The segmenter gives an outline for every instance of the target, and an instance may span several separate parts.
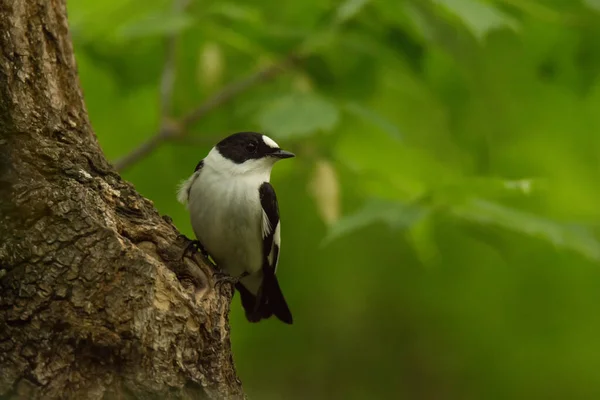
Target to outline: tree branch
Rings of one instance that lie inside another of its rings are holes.
[[[233,99],[238,95],[261,83],[266,82],[274,78],[283,72],[294,66],[299,59],[293,52],[281,60],[238,81],[229,84],[195,108],[190,111],[177,121],[169,122],[168,126],[164,126],[132,152],[114,162],[114,165],[120,172],[147,156],[159,145],[168,140],[178,139],[187,135],[191,126],[202,118],[211,111]]]
[[[161,77],[160,88],[160,103],[161,107],[160,111],[161,119],[161,126],[164,126],[171,115],[171,106],[175,81],[177,48],[177,43],[180,35],[177,33],[173,33],[166,38],[165,43],[166,47],[165,52],[165,61]],[[189,0],[174,0],[173,5],[173,12],[176,14],[183,12],[189,4]]]
[[[181,123],[182,128],[186,128],[199,120],[211,111],[221,105],[231,100],[238,95],[256,85],[270,80],[294,65],[298,58],[293,54],[291,54],[278,62],[258,71],[247,77],[239,81],[231,83],[216,94],[184,116]]]

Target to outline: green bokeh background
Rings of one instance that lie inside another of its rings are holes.
[[[174,12],[171,0],[69,0],[69,16],[81,81],[92,123],[108,159],[116,160],[149,138],[160,126],[159,82],[164,62],[166,35],[178,35],[172,118],[182,116],[226,85],[278,60],[293,49],[306,58],[299,67],[241,94],[194,124],[184,139],[165,144],[122,174],[164,214],[170,215],[183,233],[193,236],[185,209],[175,200],[175,189],[219,138],[238,130],[263,131],[299,157],[277,164],[272,177],[280,202],[283,242],[279,278],[295,318],[293,327],[271,320],[258,324],[246,323],[236,295],[231,317],[234,358],[246,390],[253,399],[600,399],[600,248],[598,222],[600,215],[600,0],[378,0],[226,1],[218,0],[192,1],[185,12]]]

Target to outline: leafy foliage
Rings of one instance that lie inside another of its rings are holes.
[[[227,1],[191,2],[185,13],[174,13],[171,1],[71,0],[69,12],[81,80],[92,122],[108,158],[118,159],[149,138],[160,124],[160,79],[165,57],[165,35],[179,34],[171,119],[179,118],[225,85],[294,52],[303,58],[299,65],[223,104],[192,127],[185,138],[164,144],[123,174],[186,234],[193,235],[185,212],[175,200],[174,189],[219,137],[238,130],[263,130],[299,156],[277,165],[272,176],[280,201],[283,225],[280,280],[297,322],[290,330],[274,321],[248,326],[235,299],[232,316],[234,351],[239,372],[250,395],[263,399],[345,398],[442,398],[446,399],[593,398],[600,396],[600,319],[594,309],[600,298],[599,186],[600,72],[600,2],[593,0],[381,0],[308,1],[286,3]]]
[[[261,129],[266,133],[272,132],[278,137],[284,139],[303,137],[309,136],[319,131],[329,131],[334,128],[339,118],[339,113],[337,107],[326,100],[311,93],[296,93],[275,99],[267,106],[263,108],[258,116]]]

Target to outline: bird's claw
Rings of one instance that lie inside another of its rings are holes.
[[[214,279],[216,284],[229,283],[230,283],[234,285],[239,282],[239,278],[235,277],[232,276],[224,272],[220,271],[214,271],[213,274]]]
[[[188,242],[183,252],[182,257],[183,259],[186,255],[190,254],[192,255],[198,252],[202,252],[201,253],[204,257],[208,259],[208,254],[201,242],[197,240],[191,240],[182,235],[179,236],[182,237],[186,240],[188,240]]]
[[[214,288],[216,289],[221,286],[225,284],[230,284],[232,288],[232,292],[235,286],[238,282],[240,278],[234,277],[226,273],[221,271],[216,270],[213,272]]]
[[[213,273],[214,284],[215,288],[224,284],[228,283],[234,286],[243,278],[250,275],[246,272],[241,275],[237,277],[232,276],[224,272],[216,269]]]
[[[214,287],[220,286],[226,283],[228,283],[234,286],[243,278],[249,275],[248,271],[241,274],[241,275],[236,277],[229,274],[223,271],[218,269],[211,260],[208,253],[202,244],[199,240],[192,240],[188,239],[185,235],[179,234],[178,239],[183,239],[187,241],[187,243],[182,255],[182,260],[186,255],[190,254],[192,255],[200,251],[202,254],[209,262],[213,267],[213,275]]]

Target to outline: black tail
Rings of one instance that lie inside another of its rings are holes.
[[[251,322],[258,322],[263,319],[266,319],[274,315],[283,322],[289,324],[293,324],[293,319],[277,280],[275,274],[267,274],[264,278],[258,297],[254,295],[240,283],[236,284],[236,288],[240,293],[242,304],[245,310],[246,318]]]
[[[255,311],[255,305],[257,300],[256,296],[251,293],[245,286],[238,282],[235,286],[239,293],[240,293],[242,305],[244,309],[247,320],[251,322],[259,322],[263,317],[263,316],[256,312]],[[263,318],[267,318],[271,315],[268,315]]]
[[[286,301],[282,292],[275,274],[265,274],[262,287],[262,300],[259,309],[263,315],[269,314],[269,315],[273,314],[281,321],[288,324],[293,324],[293,319]]]

